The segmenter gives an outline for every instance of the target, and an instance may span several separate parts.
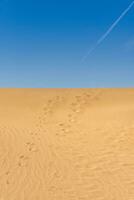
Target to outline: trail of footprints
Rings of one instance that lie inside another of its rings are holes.
[[[68,121],[70,124],[76,122],[77,118],[77,115],[85,109],[85,105],[89,105],[91,104],[93,100],[97,100],[100,94],[101,94],[101,90],[97,90],[96,92],[92,91],[81,93],[81,95],[76,95],[74,98],[73,102],[70,103],[72,104],[67,105],[67,107],[70,113],[66,115],[68,115]],[[47,101],[43,108],[41,113],[39,115],[37,125],[39,129],[40,129],[47,124],[49,115],[50,116],[53,115],[54,112],[58,112],[58,108],[60,108],[60,105],[65,103],[64,102],[68,99],[67,95],[66,97],[60,96],[55,96],[57,97],[47,100]]]
[[[36,125],[39,130],[40,130],[48,123],[48,119],[50,115],[51,116],[52,115],[54,111],[53,111],[56,106],[60,105],[60,103],[64,102],[64,98],[60,96],[55,96],[57,97],[47,100],[46,102],[42,109],[41,113],[40,113],[38,118],[37,121]]]
[[[97,90],[99,91],[93,92],[95,91],[85,92],[84,93],[80,95],[76,95],[73,102],[71,103],[70,108],[71,113],[68,115],[69,121],[70,122],[76,122],[78,114],[82,113],[87,107],[88,106],[90,106],[91,105],[93,100],[98,100],[99,97],[101,93],[101,90]]]
[[[77,122],[78,114],[79,114],[84,111],[86,106],[88,105],[90,106],[93,100],[97,99],[101,93],[101,90],[97,90],[96,92],[92,91],[81,93],[81,95],[78,95],[74,96],[73,102],[70,103],[66,105],[67,110],[68,108],[69,113],[67,113],[67,120],[60,123],[59,124],[59,134],[57,131],[56,135],[62,136],[63,133],[63,136],[72,131],[71,130],[72,125],[76,124]],[[38,118],[37,127],[40,130],[44,129],[48,122],[48,118],[49,119],[51,119],[51,115],[53,115],[55,111],[56,112],[58,113],[58,108],[60,108],[60,105],[64,103],[67,99],[69,97],[57,96],[56,97],[48,100],[47,101],[43,108],[41,113]],[[57,126],[57,124],[52,124],[52,126]],[[51,123],[51,121],[49,121],[50,125]]]
[[[32,153],[35,153],[39,151],[39,150],[36,145],[35,143],[31,142],[26,142],[26,148],[27,154],[25,155],[26,154],[22,154],[19,156],[18,165],[20,167],[27,166],[27,164],[29,160],[32,155]]]
[[[28,163],[30,159],[34,154],[34,153],[38,153],[39,151],[39,145],[37,145],[34,141],[33,139],[33,141],[29,141],[25,143],[25,149],[26,153],[25,154],[21,154],[19,157],[18,162],[18,166],[20,167],[27,166]],[[38,136],[38,135],[35,131],[35,137]],[[34,135],[34,132],[30,132],[30,134]]]
[[[27,139],[22,139],[22,145],[24,145],[24,147],[21,154],[21,150],[20,152],[14,152],[14,149],[12,150],[14,139],[12,133],[17,134],[15,133],[19,134],[20,130],[17,130],[19,129],[3,126],[1,126],[0,129],[0,133],[2,136],[4,141],[4,134],[10,141],[10,146],[8,147],[5,142],[6,148],[5,156],[4,154],[3,157],[0,161],[0,165],[2,166],[2,162],[5,166],[6,170],[5,169],[5,173],[6,174],[0,175],[5,177],[5,184],[8,186],[13,183],[12,182],[11,176],[13,178],[16,173],[17,168],[18,169],[23,170],[23,167],[27,167],[32,157],[35,153],[39,152],[39,144],[37,144],[35,136],[39,138],[37,131],[31,131],[33,132],[26,130],[21,130],[20,136],[18,135],[19,138],[23,132],[24,131],[28,136],[31,140],[24,141]],[[10,160],[12,156],[13,158],[12,162],[10,162],[8,155],[10,152]],[[10,133],[7,133],[7,129],[8,131]],[[17,153],[18,155],[18,156],[16,155]],[[10,151],[11,148],[11,153]],[[32,139],[31,137],[32,135]]]

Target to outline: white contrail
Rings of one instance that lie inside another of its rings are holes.
[[[96,43],[89,51],[83,58],[82,61],[83,61],[95,50],[98,46],[99,45],[105,40],[105,39],[112,31],[118,24],[122,19],[128,12],[132,7],[134,5],[134,1],[132,1],[132,2],[119,17],[110,27],[106,32]]]

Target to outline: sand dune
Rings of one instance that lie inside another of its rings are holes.
[[[134,89],[0,89],[0,200],[134,200]]]

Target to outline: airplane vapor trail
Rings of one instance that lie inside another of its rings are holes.
[[[123,18],[129,11],[132,7],[134,5],[134,1],[131,2],[131,3],[123,12],[117,19],[110,27],[105,33],[96,43],[88,52],[83,58],[82,61],[83,61],[97,48],[106,38],[113,30]]]

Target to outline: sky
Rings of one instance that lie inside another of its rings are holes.
[[[103,0],[99,1],[91,0],[37,0],[0,0],[0,87],[13,87],[56,88],[67,88],[112,87],[134,87],[134,5],[129,11],[99,46],[83,61],[82,59],[105,33],[108,29],[128,6],[134,1],[130,0]]]

